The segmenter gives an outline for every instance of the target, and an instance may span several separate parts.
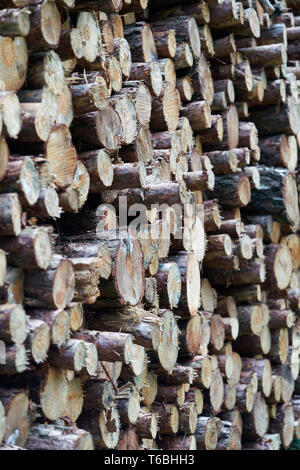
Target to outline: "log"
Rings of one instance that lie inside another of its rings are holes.
[[[129,80],[135,81],[139,81],[143,80],[150,90],[154,95],[154,96],[159,97],[161,93],[162,89],[162,74],[159,65],[157,61],[151,61],[146,63],[142,62],[138,62],[132,63],[131,69],[129,77]]]
[[[176,45],[176,51],[174,59],[174,65],[176,70],[185,69],[193,66],[194,62],[193,54],[191,49],[188,43],[183,42]]]
[[[0,68],[1,91],[17,91],[23,86],[26,77],[28,60],[28,54],[26,41],[24,37],[11,38],[8,36],[1,36],[0,41],[0,48],[5,59]]]
[[[196,439],[194,435],[180,436],[182,435],[176,435],[172,437],[170,436],[168,437],[163,439],[162,444],[165,450],[197,450]]]
[[[212,381],[212,367],[210,359],[207,355],[199,356],[201,355],[197,355],[189,360],[184,362],[184,365],[192,367],[197,374],[193,384],[202,386],[206,389],[210,388]]]
[[[19,193],[20,201],[25,207],[32,206],[38,200],[40,188],[38,172],[33,161],[30,157],[16,157],[9,160],[6,173],[4,178],[0,184],[0,192],[4,193],[15,192]]]
[[[282,444],[285,449],[288,449],[293,440],[294,430],[294,414],[293,407],[292,403],[287,403],[280,406],[277,411],[275,419],[270,419],[270,433],[276,433],[280,434]]]
[[[221,421],[221,428],[216,448],[216,450],[241,450],[241,434],[237,428],[231,423],[227,421]]]
[[[192,127],[193,131],[198,131],[202,129],[206,129],[211,127],[211,118],[210,107],[206,101],[194,101],[196,102],[189,103],[185,106],[183,108],[181,112],[182,116],[188,118]]]
[[[259,167],[260,179],[260,190],[252,190],[252,198],[249,207],[252,208],[258,207],[256,202],[262,195],[264,202],[266,208],[267,206],[268,213],[274,216],[280,221],[290,224],[293,231],[296,231],[299,223],[298,208],[297,204],[295,204],[296,191],[294,177],[289,171],[281,169],[271,169],[263,167]],[[273,198],[272,184],[275,184],[275,180],[277,185],[281,188],[281,191],[278,198]],[[266,194],[266,185],[268,185],[268,191]]]
[[[179,92],[172,83],[166,83],[162,90],[162,92],[159,99],[154,98],[152,102],[151,125],[151,129],[155,131],[162,131],[166,130],[171,131],[175,131],[177,127],[179,118],[180,98]]]
[[[25,389],[7,388],[1,387],[0,392],[2,408],[6,416],[5,423],[5,431],[3,437],[4,443],[20,446],[24,446],[26,442],[30,429],[29,412],[29,402],[28,393]]]
[[[183,405],[185,401],[185,397],[184,384],[179,384],[181,385],[158,385],[157,392],[157,400],[172,404],[176,404],[179,406]]]
[[[194,403],[189,403],[179,407],[179,431],[185,434],[194,434],[195,431],[197,426],[197,413],[196,404]]]
[[[0,289],[0,298],[2,303],[6,303],[15,304],[23,304],[24,288],[24,273],[22,269],[18,268],[14,268],[8,267],[6,275],[1,288]],[[5,267],[2,263],[2,269]]]
[[[140,411],[138,418],[135,424],[136,429],[139,437],[149,439],[155,439],[157,435],[159,427],[158,424],[158,420],[157,416],[153,413],[147,413]]]
[[[60,38],[61,28],[61,21],[59,11],[55,3],[46,0],[42,5],[37,5],[31,10],[30,19],[30,30],[27,39],[28,46],[31,51],[45,50],[57,47]]]
[[[46,270],[50,265],[52,254],[51,240],[48,232],[42,228],[38,229],[28,227],[22,231],[18,237],[5,237],[1,244],[3,248],[7,253],[9,262],[25,269],[41,269]]]
[[[28,324],[28,328],[29,332],[26,343],[30,348],[30,354],[35,363],[39,364],[46,361],[48,351],[50,347],[51,337],[51,333],[50,328],[47,323],[41,320],[35,319],[31,319]]]
[[[197,427],[195,433],[196,440],[197,446],[197,450],[215,450],[216,448],[219,435],[218,425],[219,423],[219,418],[216,417],[212,418],[203,416],[199,416],[197,422]]]
[[[199,59],[197,64],[194,69],[192,74],[194,91],[195,96],[199,99],[207,101],[210,106],[213,102],[214,90],[214,82],[213,82],[209,65],[206,59],[205,54],[202,53]]]
[[[11,375],[20,374],[26,370],[28,365],[28,360],[26,350],[23,344],[14,344],[14,345],[6,347],[4,360],[4,364],[0,365],[0,375],[2,376],[7,375]]]
[[[26,445],[29,450],[82,450],[94,450],[93,438],[89,432],[73,427],[73,428],[55,425],[49,425],[37,424],[31,428]]]
[[[101,148],[102,146],[109,150],[117,150],[120,146],[121,134],[122,132],[121,121],[118,114],[114,111],[112,107],[108,107],[107,109],[78,116],[74,118],[72,130],[75,142],[79,142],[89,148]]]
[[[71,262],[58,256],[53,258],[52,262],[47,270],[39,272],[31,272],[25,279],[25,304],[38,307],[52,307],[60,309],[64,309],[71,301],[74,295],[75,283],[75,278],[74,269]]]
[[[120,417],[121,423],[126,425],[131,424],[135,424],[138,418],[140,410],[139,401],[140,403],[140,397],[138,392],[135,388],[132,383],[128,382],[119,388],[116,395],[116,400],[117,407]]]
[[[280,436],[278,433],[276,434],[267,434],[261,438],[254,441],[243,442],[242,449],[249,450],[280,450],[281,441]]]
[[[28,332],[28,319],[24,310],[21,305],[15,305],[5,304],[0,306],[0,334],[1,340],[9,344],[13,343],[18,344],[23,344],[27,336]]]
[[[153,411],[160,416],[160,434],[172,435],[177,434],[179,427],[179,412],[176,406],[171,404],[165,405],[153,405]]]
[[[292,97],[288,97],[285,103],[280,106],[280,110],[275,114],[272,113],[275,112],[275,108],[271,106],[262,110],[251,110],[250,115],[251,120],[253,121],[260,132],[260,135],[264,136],[277,134],[282,133],[290,135],[291,134],[297,134],[299,131],[299,117],[296,105]]]
[[[251,199],[251,190],[249,180],[245,174],[241,173],[242,174],[224,175],[217,175],[214,189],[211,194],[211,198],[218,198],[221,202],[223,206],[228,208],[233,207],[244,207],[248,205]],[[220,190],[221,188],[223,188],[221,197]],[[227,190],[226,192],[223,190]]]
[[[103,410],[96,414],[89,411],[81,415],[78,421],[83,429],[89,429],[93,439],[95,449],[111,449],[116,448],[120,437],[120,419],[118,411],[114,406],[110,410],[106,411]]]
[[[266,433],[269,427],[269,418],[267,406],[263,397],[259,391],[255,397],[253,410],[250,414],[245,414],[243,420],[243,436],[247,438],[247,439],[252,438],[263,437]]]
[[[187,15],[169,18],[164,18],[154,22],[151,22],[151,26],[154,31],[163,31],[167,29],[175,29],[176,35],[176,39],[181,42],[188,42],[196,59],[199,58],[201,51],[201,45],[199,33],[196,21],[193,17]]]
[[[141,21],[133,25],[125,25],[124,32],[125,37],[128,42],[130,46],[132,57],[134,62],[150,62],[157,58],[157,52],[152,32],[152,27],[153,26]]]

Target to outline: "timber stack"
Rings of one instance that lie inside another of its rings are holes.
[[[300,258],[299,213],[300,170],[298,151],[300,144],[300,0],[202,0],[0,0],[0,449],[50,449],[275,450],[289,448],[295,436],[300,436]],[[144,214],[136,224],[137,212]]]

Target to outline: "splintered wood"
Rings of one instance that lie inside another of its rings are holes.
[[[294,438],[300,439],[300,262],[299,209],[300,173],[298,154],[300,143],[300,0],[236,1],[232,0],[0,0],[0,449],[61,450],[115,449],[122,450],[270,450],[289,449]]]

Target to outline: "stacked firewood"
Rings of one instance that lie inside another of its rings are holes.
[[[236,0],[185,1],[181,0],[0,0],[0,449],[143,449],[184,450],[287,449],[300,433],[300,297],[299,179],[300,112],[299,89],[300,71],[300,1]]]

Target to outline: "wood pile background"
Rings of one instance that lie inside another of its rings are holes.
[[[181,0],[0,0],[0,359],[5,353],[5,363],[0,365],[0,449],[144,449],[183,450],[288,449],[295,436],[300,439],[300,300],[299,177],[298,154],[300,143],[300,1],[230,0],[185,1]],[[125,233],[122,206],[125,195],[129,204],[145,204],[149,226]],[[174,237],[175,204],[186,211],[182,239]],[[164,204],[169,230],[165,230],[155,204]]]

